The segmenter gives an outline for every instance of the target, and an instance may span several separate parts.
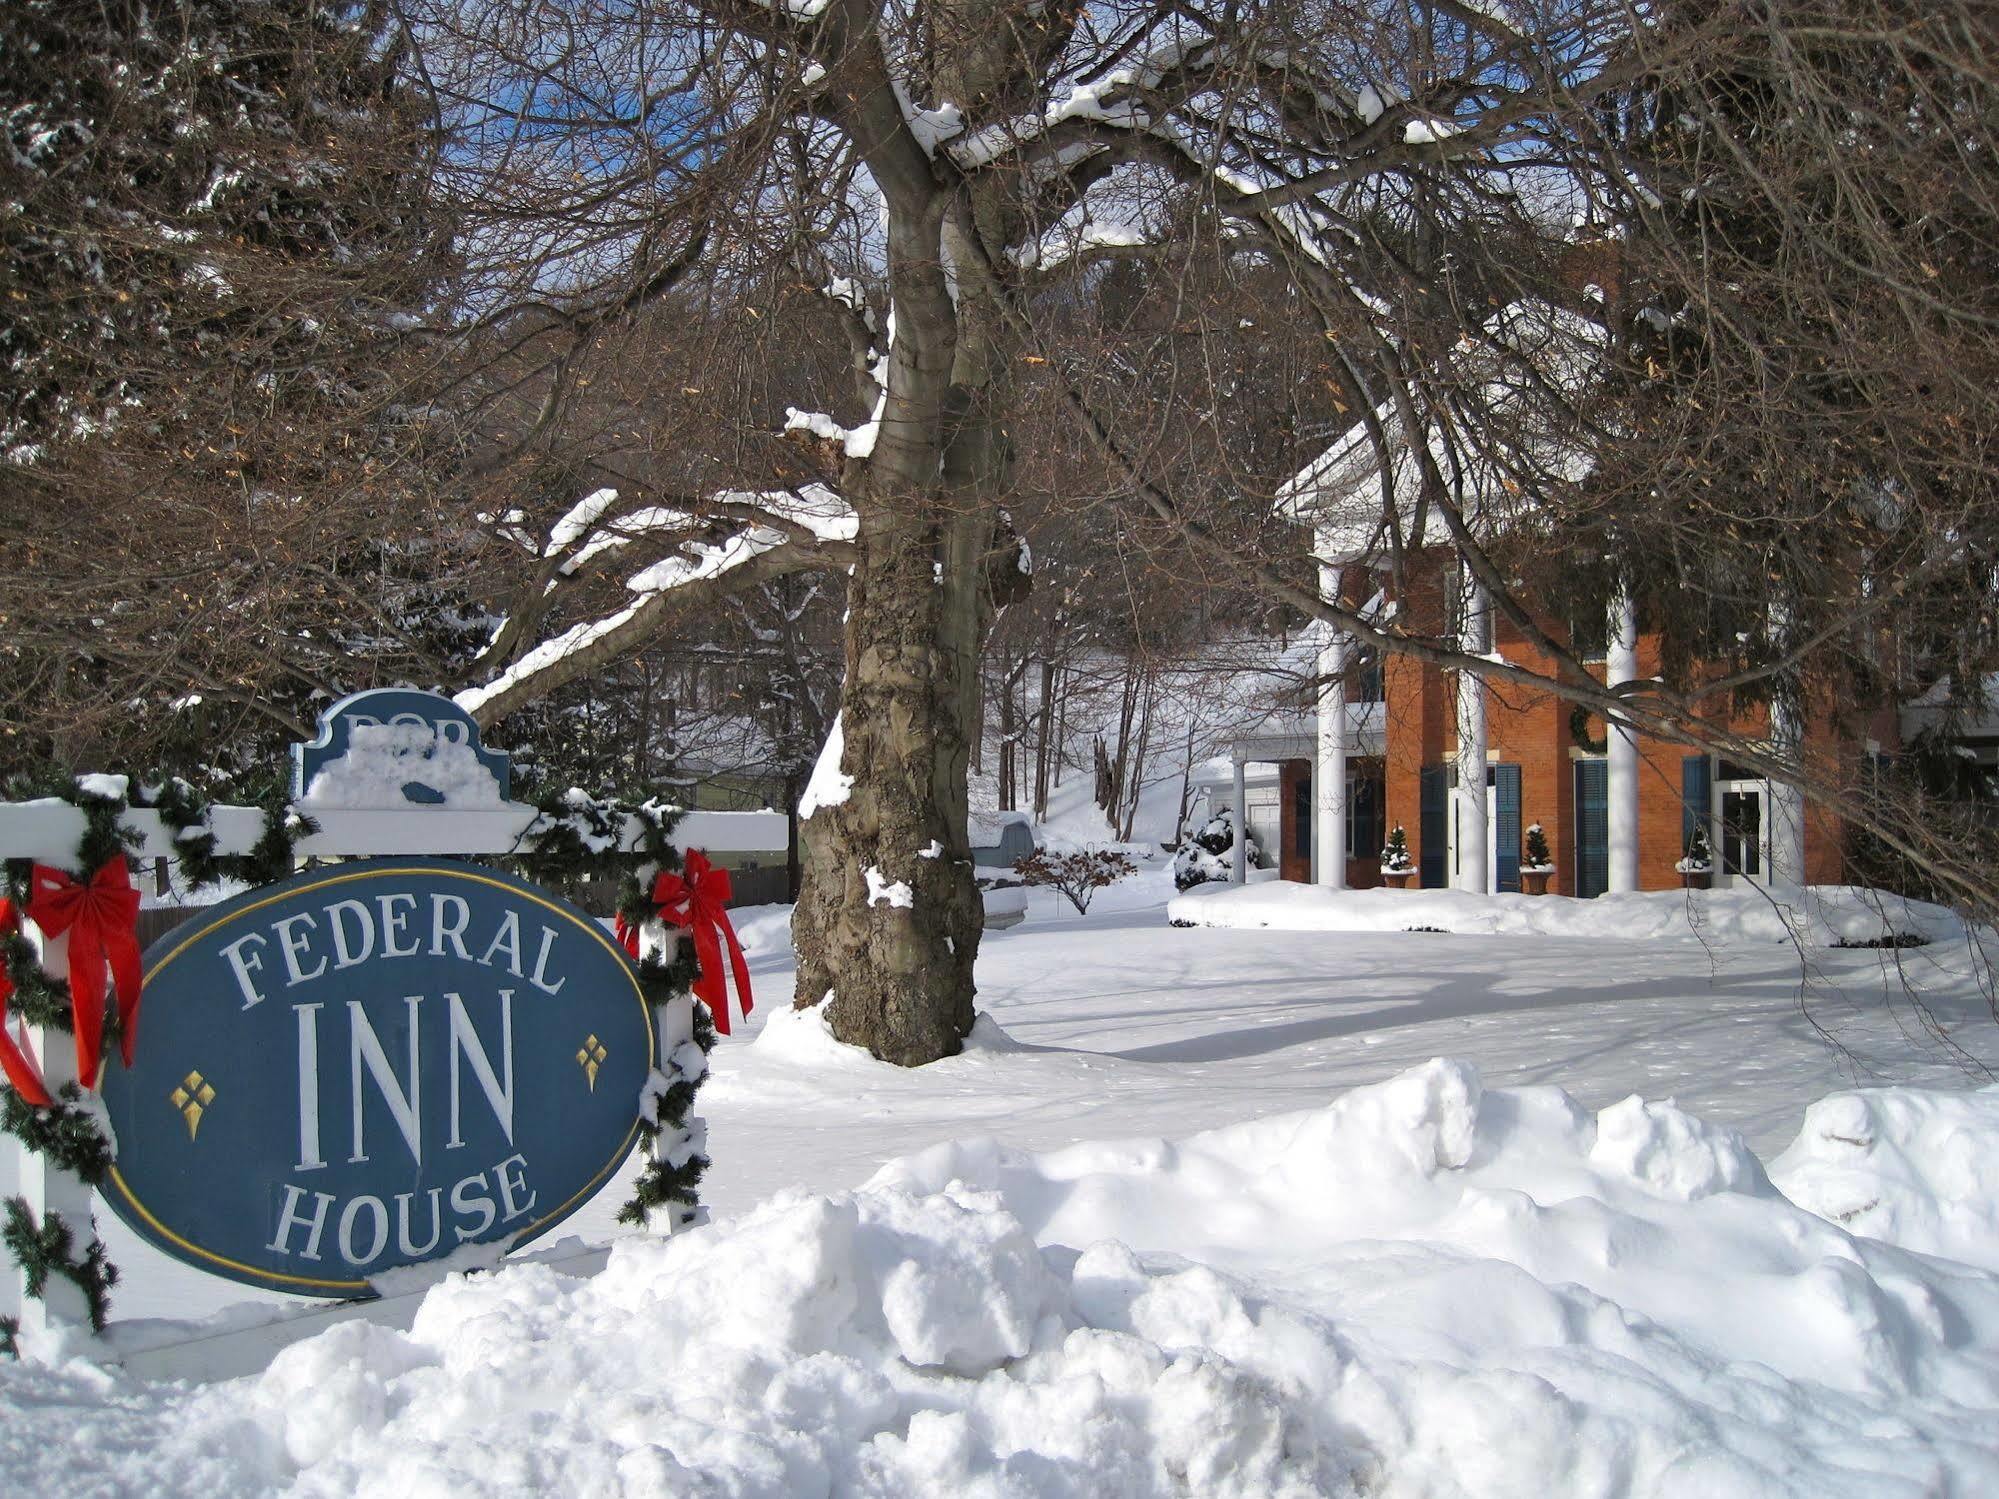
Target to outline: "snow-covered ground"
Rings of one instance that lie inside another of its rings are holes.
[[[1978,962],[1962,937],[1904,950],[1797,949],[1754,933],[1528,935],[1168,927],[1161,865],[1074,917],[1039,891],[1029,920],[981,949],[981,1024],[964,1056],[909,1073],[832,1044],[815,1013],[791,1013],[781,911],[747,917],[759,1010],[720,1050],[700,1105],[711,1126],[713,1227],[662,1244],[629,1240],[590,1281],[529,1265],[434,1290],[409,1334],[352,1324],[285,1352],[265,1376],[211,1388],[149,1387],[81,1367],[0,1369],[0,1493],[600,1494],[1893,1495],[1999,1493],[1999,1097],[1965,1062],[1999,1063]],[[122,1315],[190,1314],[240,1294],[115,1240]],[[615,1187],[567,1227],[608,1238]]]

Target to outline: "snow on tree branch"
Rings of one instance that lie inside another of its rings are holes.
[[[633,573],[625,583],[633,600],[618,610],[576,623],[532,647],[486,683],[456,693],[454,701],[485,723],[492,721],[628,651],[657,628],[686,589],[723,580],[746,584],[789,572],[835,564],[857,532],[857,519],[847,501],[822,484],[809,484],[792,491],[726,491],[716,495],[703,518],[668,507],[654,507],[627,518],[623,535],[596,534],[561,565],[564,572],[599,550],[631,541],[638,529],[692,528],[717,515],[746,521],[742,528],[718,541],[685,539],[673,553]],[[552,528],[550,549],[584,535],[615,499],[615,491],[599,490],[586,497]]]

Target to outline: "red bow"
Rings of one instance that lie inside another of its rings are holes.
[[[619,912],[614,914],[614,940],[624,948],[635,962],[639,957],[640,929],[628,923],[623,913]]]
[[[34,1062],[15,1041],[7,1025],[7,1001],[15,990],[4,963],[0,960],[0,1071],[17,1094],[30,1105],[40,1108],[52,1107],[53,1102]],[[0,899],[0,939],[11,935],[18,930],[19,916],[11,900]]]
[[[79,1074],[86,1087],[94,1087],[99,1073],[107,965],[117,992],[122,1057],[129,1068],[133,1059],[142,976],[141,958],[135,930],[140,894],[131,884],[125,858],[116,854],[85,883],[54,867],[34,864],[26,914],[50,940],[69,932],[69,973]]]
[[[656,878],[651,897],[663,921],[691,931],[700,972],[692,990],[707,1006],[719,1034],[730,1035],[730,1020],[722,948],[725,941],[742,1014],[747,1017],[753,1006],[749,976],[741,945],[728,919],[725,906],[733,891],[728,871],[712,866],[700,851],[686,853],[683,874],[662,873]]]

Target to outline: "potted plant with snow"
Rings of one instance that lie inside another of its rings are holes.
[[[1392,888],[1406,888],[1416,867],[1409,850],[1404,827],[1399,824],[1393,827],[1381,852],[1380,867],[1384,884]]]
[[[1536,896],[1546,894],[1549,880],[1556,870],[1543,827],[1536,821],[1525,830],[1523,861],[1519,870],[1522,893]]]
[[[1696,822],[1689,837],[1684,855],[1675,865],[1676,871],[1681,875],[1683,887],[1687,889],[1708,889],[1711,883],[1713,858],[1711,846],[1705,826]]]

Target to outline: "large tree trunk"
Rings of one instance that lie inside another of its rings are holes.
[[[974,186],[959,198],[915,149],[892,95],[860,78],[841,104],[887,204],[889,279],[896,321],[878,440],[864,465],[850,465],[848,490],[860,522],[849,600],[841,769],[855,779],[845,799],[819,809],[805,823],[805,889],[794,915],[800,1007],[831,997],[827,1015],[834,1037],[901,1065],[919,1065],[957,1052],[973,1022],[974,968],[983,916],[968,845],[967,782],[971,734],[978,717],[980,655],[1000,589],[1025,585],[1015,568],[987,569],[1012,470],[1010,358],[992,248],[1015,242],[1019,211],[997,186]],[[978,75],[1003,67],[1010,41],[980,24],[956,29],[971,55],[937,72],[941,98],[970,98],[989,91]]]
[[[968,752],[956,654],[947,643],[945,594],[933,573],[940,527],[863,512],[860,559],[850,585],[847,639],[848,680],[842,706],[843,768],[855,780],[845,800],[817,809],[805,824],[805,886],[793,920],[799,957],[798,1005],[817,1004],[830,993],[829,1021],[836,1037],[900,1065],[917,1065],[957,1052],[973,1021],[973,971],[982,914],[967,847],[965,770]]]

